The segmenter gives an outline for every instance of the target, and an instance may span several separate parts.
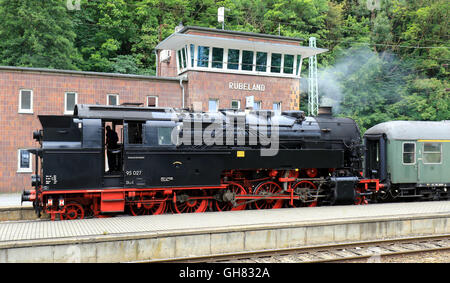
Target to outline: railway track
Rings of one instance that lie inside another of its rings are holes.
[[[200,257],[180,258],[146,261],[144,262],[172,262],[195,263],[213,263],[217,262],[224,263],[306,263],[333,262],[337,262],[358,259],[368,259],[368,262],[379,262],[381,257],[436,251],[450,250],[450,234],[444,234],[446,235],[424,236],[410,238],[392,239],[328,245],[312,246],[296,248],[255,251],[224,254]]]

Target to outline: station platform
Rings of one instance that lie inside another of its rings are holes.
[[[128,262],[179,257],[184,257],[304,246],[310,245],[379,239],[450,233],[450,201],[433,202],[396,203],[361,205],[295,208],[284,208],[272,210],[255,210],[220,212],[209,212],[198,214],[176,214],[141,216],[120,216],[116,217],[63,221],[36,220],[32,221],[0,222],[0,262]]]

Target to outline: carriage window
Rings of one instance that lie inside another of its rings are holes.
[[[170,127],[159,127],[158,130],[158,145],[173,145],[171,138],[172,128]]]
[[[129,122],[128,125],[128,144],[141,144],[143,143],[142,134],[142,123],[140,122]]]
[[[423,162],[426,164],[436,164],[441,163],[441,143],[424,143],[423,154]]]
[[[415,164],[415,144],[413,143],[403,143],[403,164]]]

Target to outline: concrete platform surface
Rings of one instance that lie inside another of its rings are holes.
[[[22,193],[21,192],[19,193],[0,193],[0,207],[17,207],[19,206],[32,207],[32,203],[30,202],[25,202],[21,203],[21,197]]]
[[[272,229],[276,228],[349,223],[380,221],[386,220],[417,219],[433,216],[442,217],[450,216],[450,201],[433,202],[397,203],[364,205],[356,206],[338,206],[303,208],[286,208],[271,210],[256,210],[221,212],[210,212],[198,214],[181,214],[138,216],[120,216],[116,217],[65,221],[36,220],[32,221],[6,222],[0,223],[0,248],[22,242],[33,242],[59,240],[70,238],[90,238],[98,240],[114,237],[139,237],[143,235],[170,236],[204,233],[208,231],[214,233],[264,229]]]

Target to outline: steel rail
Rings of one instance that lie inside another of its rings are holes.
[[[259,261],[257,260],[271,258],[274,260],[268,262],[279,262],[280,257],[292,255],[297,256],[297,262],[309,263],[347,261],[349,260],[398,255],[424,252],[450,250],[450,234],[439,234],[441,235],[423,236],[377,240],[369,241],[347,242],[335,244],[306,246],[302,247],[262,250],[210,255],[205,256],[183,257],[163,259],[158,259],[139,261],[141,263],[166,262],[200,263],[225,262],[239,262],[245,260],[249,260],[253,262],[267,262],[267,260]],[[327,253],[328,257],[324,255]]]

